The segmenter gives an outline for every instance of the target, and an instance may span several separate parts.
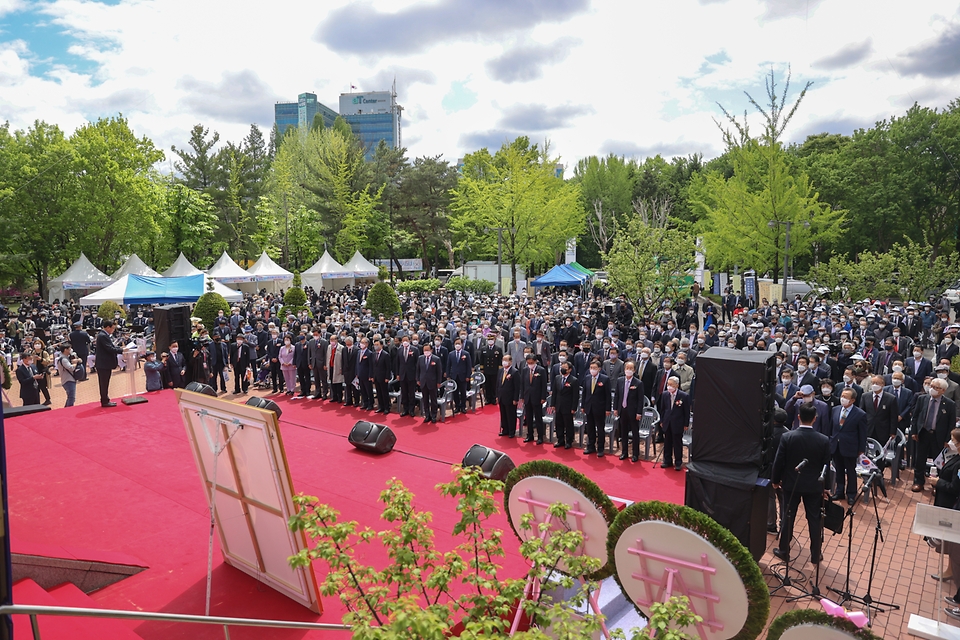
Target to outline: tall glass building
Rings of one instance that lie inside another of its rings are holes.
[[[298,102],[279,102],[275,104],[275,123],[280,134],[284,134],[289,127],[307,127],[311,126],[316,115],[320,114],[326,127],[332,127],[338,114],[333,110],[319,102],[316,95],[312,93],[303,93],[298,96]]]
[[[371,159],[381,139],[389,146],[395,149],[402,145],[400,124],[402,109],[397,103],[395,90],[377,92],[349,93],[341,94],[339,100],[340,114],[350,125],[354,134],[359,137],[364,147],[367,159]]]

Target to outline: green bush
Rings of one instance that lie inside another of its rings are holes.
[[[441,284],[438,279],[419,279],[415,280],[407,280],[397,283],[396,287],[396,291],[400,293],[430,293],[439,290]]]
[[[781,636],[791,627],[806,625],[815,625],[832,627],[848,633],[861,640],[879,640],[881,639],[866,628],[860,629],[853,622],[830,615],[823,611],[812,609],[796,609],[783,614],[774,619],[768,631],[767,640],[780,640]]]
[[[219,310],[223,310],[225,315],[230,315],[230,306],[223,296],[218,293],[212,291],[208,291],[199,298],[193,310],[193,315],[200,318],[205,328],[209,331],[213,328]]]
[[[496,283],[488,280],[480,279],[472,281],[470,291],[483,295],[490,295],[496,290]]]
[[[292,286],[300,288],[302,287],[302,280],[301,273],[297,270],[294,274],[292,282]]]
[[[388,318],[401,312],[401,306],[396,291],[387,283],[383,282],[379,282],[372,287],[367,297],[366,303],[366,307],[370,309],[374,316],[381,314]]]
[[[122,306],[113,301],[105,301],[99,306],[98,311],[99,317],[103,319],[109,319],[113,320],[115,312],[119,311],[121,315],[121,318],[126,318],[126,314]]]
[[[390,273],[387,267],[383,265],[378,265],[378,279],[381,281],[386,281],[390,279]]]
[[[735,567],[746,589],[748,601],[748,615],[743,627],[733,638],[737,640],[752,640],[758,637],[766,624],[770,609],[770,593],[759,566],[745,547],[730,532],[708,516],[688,507],[656,501],[634,503],[619,513],[608,531],[607,547],[609,556],[614,557],[616,546],[623,532],[635,523],[647,521],[662,521],[672,523],[698,534],[720,550]],[[615,572],[614,576],[621,588],[624,588]]]
[[[307,301],[307,297],[303,289],[298,286],[292,286],[284,293],[284,305],[291,307],[303,307]]]
[[[583,493],[604,515],[608,523],[614,522],[618,512],[612,501],[598,485],[584,475],[563,464],[548,460],[535,460],[520,465],[511,471],[505,480],[504,493],[504,504],[508,504],[511,491],[519,481],[527,477],[540,476],[558,479]],[[591,580],[601,580],[615,573],[614,557],[613,553],[608,553],[608,561],[601,569],[586,577]],[[517,524],[508,518],[509,522],[515,533],[520,536]]]
[[[453,276],[447,280],[445,287],[446,289],[455,291],[466,292],[470,290],[471,281],[463,276]]]
[[[496,287],[495,283],[487,280],[475,280],[469,279],[463,276],[454,276],[449,279],[444,286],[449,290],[459,291],[464,293],[469,292],[485,295],[492,294]]]

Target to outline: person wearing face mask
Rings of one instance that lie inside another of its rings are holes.
[[[944,393],[944,396],[952,400],[956,403],[960,403],[960,385],[949,378],[950,374],[950,365],[948,361],[943,361],[935,367],[935,372],[936,378],[943,380],[946,384],[947,388]]]
[[[574,373],[578,379],[583,380],[588,374],[589,364],[592,360],[594,356],[592,352],[592,346],[589,341],[585,340],[581,342],[581,348],[580,352],[576,353],[574,357]]]
[[[523,422],[526,427],[526,436],[523,441],[527,443],[532,442],[536,434],[536,444],[542,445],[545,437],[545,426],[543,420],[543,404],[547,398],[547,371],[537,363],[536,355],[531,352],[526,353],[525,362],[526,366],[519,372],[520,380],[520,393],[523,403]]]
[[[550,365],[552,349],[550,344],[546,339],[543,329],[536,332],[536,338],[533,344],[533,351],[537,358],[540,365],[546,369]]]
[[[573,367],[571,362],[565,360],[559,364],[558,372],[552,382],[552,394],[555,410],[555,430],[557,438],[554,448],[570,449],[574,442],[574,426],[573,419],[579,402],[580,392],[580,383],[573,373]]]
[[[433,345],[428,342],[423,346],[423,355],[419,357],[417,368],[417,379],[422,395],[422,403],[423,423],[436,423],[438,391],[443,379],[442,368],[439,357],[433,354]]]
[[[905,431],[909,428],[910,419],[916,395],[912,390],[906,387],[906,381],[909,380],[901,371],[895,371],[890,377],[890,384],[884,387],[884,391],[893,395],[896,400],[897,408],[897,428]]]
[[[662,451],[663,457],[661,468],[672,468],[679,472],[682,468],[683,460],[683,447],[682,438],[684,430],[689,426],[691,405],[689,395],[679,389],[679,378],[671,377],[666,380],[666,385],[663,392],[658,395],[657,406],[661,419],[661,428],[663,432],[664,442]]]
[[[943,338],[936,352],[936,361],[939,362],[943,360],[952,361],[954,357],[960,354],[960,348],[954,341],[953,335],[948,333]]]
[[[814,430],[829,437],[832,433],[832,424],[829,405],[815,398],[815,388],[811,385],[807,384],[801,386],[794,395],[787,400],[785,407],[788,417],[787,424],[794,428],[798,428],[800,424],[798,413],[798,408],[804,404],[812,404],[816,410],[816,418],[812,426]]]
[[[517,408],[520,396],[520,382],[517,368],[513,367],[512,358],[507,354],[503,354],[498,368],[488,380],[492,377],[495,390],[491,398],[495,398],[499,406],[500,422],[499,436],[516,437],[517,419]]]
[[[645,396],[652,402],[656,379],[658,371],[657,366],[652,360],[650,348],[643,347],[639,352],[636,359],[636,371],[635,375],[639,379],[643,386]]]
[[[585,456],[596,452],[598,457],[604,457],[605,431],[605,418],[610,412],[610,379],[602,373],[599,361],[595,359],[590,362],[586,377],[581,380],[582,391],[581,398],[581,406],[586,417],[585,428],[588,443],[583,452]]]
[[[296,386],[296,365],[294,360],[295,350],[290,336],[283,337],[283,343],[278,352],[278,361],[283,377],[286,388],[285,394],[293,396]]]
[[[914,462],[915,468],[914,483],[911,490],[915,492],[922,492],[924,485],[924,481],[927,470],[926,459],[936,457],[947,443],[949,434],[956,426],[956,404],[944,395],[947,386],[945,380],[937,378],[930,382],[929,394],[921,395],[917,399],[911,422],[911,438],[915,444]]]
[[[815,372],[810,370],[809,363],[809,357],[802,355],[798,359],[796,368],[795,383],[799,386],[809,385],[813,386],[817,384],[818,380]]]
[[[915,346],[912,350],[913,356],[908,358],[904,363],[905,368],[904,373],[908,376],[912,378],[918,383],[922,384],[925,377],[933,375],[933,365],[931,361],[925,358],[921,347]]]
[[[864,380],[870,382],[870,390],[862,394],[859,405],[862,410],[866,413],[868,425],[868,436],[874,439],[882,445],[886,444],[891,435],[895,435],[899,422],[898,404],[895,397],[891,394],[884,391],[883,386],[883,377],[878,375]]]
[[[680,381],[680,390],[692,395],[692,390],[695,380],[695,370],[688,362],[688,355],[682,352],[676,355],[674,370]]]
[[[187,383],[186,374],[186,361],[184,355],[180,351],[178,341],[174,341],[169,344],[168,352],[160,355],[166,358],[166,368],[163,373],[164,386],[168,388],[185,388]]]
[[[863,394],[863,388],[855,382],[855,371],[853,366],[848,366],[843,372],[842,378],[835,388],[835,395],[839,396],[845,388],[852,388],[856,394],[855,403],[859,403],[859,399]]]
[[[643,399],[645,395],[642,383],[635,375],[636,364],[632,361],[628,361],[624,366],[623,375],[615,381],[613,412],[614,417],[618,422],[621,453],[618,459],[626,460],[628,456],[628,443],[632,440],[633,446],[632,450],[631,461],[635,463],[639,461],[639,427],[643,405]]]
[[[353,384],[357,377],[358,348],[355,346],[354,339],[349,335],[344,338],[344,343],[343,348],[336,350],[340,352],[341,364],[341,375],[343,380],[344,396],[344,406],[361,406],[360,395],[358,387]]]
[[[242,393],[246,394],[248,391],[250,380],[247,374],[250,366],[255,360],[252,348],[247,343],[244,335],[239,333],[230,348],[229,359],[229,363],[232,367],[234,379],[234,394],[238,395]]]
[[[357,356],[357,379],[359,387],[361,409],[368,411],[374,411],[374,406],[373,388],[374,384],[372,366],[372,361],[373,355],[369,341],[365,336],[360,340],[360,344]]]
[[[466,413],[466,394],[471,382],[473,367],[473,360],[469,353],[464,350],[462,340],[458,337],[454,342],[454,350],[449,353],[447,365],[444,370],[445,377],[454,380],[457,386],[454,396],[455,403],[454,413]]]
[[[384,349],[381,339],[374,339],[373,344],[373,352],[371,360],[371,374],[376,393],[378,407],[376,412],[387,416],[390,411],[389,383],[393,376],[393,366],[391,357]]]
[[[604,374],[612,381],[617,380],[623,376],[624,372],[624,362],[619,356],[619,349],[615,346],[610,348],[608,359],[602,362],[601,369]]]
[[[415,413],[416,371],[420,352],[418,348],[411,346],[409,337],[404,335],[394,357],[394,366],[400,386],[400,398],[399,402],[400,412],[400,417],[411,416]],[[491,393],[488,397],[492,397]]]
[[[785,409],[788,399],[793,397],[798,393],[799,388],[794,381],[794,371],[786,364],[781,371],[781,382],[777,384],[775,391],[775,400],[778,406]]]
[[[815,389],[819,389],[816,399],[826,404],[831,414],[834,407],[839,406],[839,398],[834,392],[835,384],[830,378],[823,378],[819,380],[819,386],[815,386]]]

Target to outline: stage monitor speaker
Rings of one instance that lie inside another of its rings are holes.
[[[396,443],[396,437],[392,430],[385,425],[377,424],[359,420],[352,429],[348,437],[351,444],[356,448],[378,454],[384,454],[390,452]]]
[[[51,410],[52,407],[39,404],[35,405],[30,405],[13,407],[3,406],[3,416],[7,419],[30,414]]]
[[[463,467],[472,466],[480,467],[485,477],[491,479],[503,481],[511,470],[516,466],[510,458],[504,453],[475,443],[465,455],[462,462]]]
[[[775,353],[763,351],[746,351],[714,347],[696,357],[696,403],[690,452],[691,460],[697,462],[713,462],[731,465],[752,465],[759,469],[763,466],[764,450],[770,437],[774,404],[775,380]]]
[[[767,547],[767,525],[769,490],[769,479],[758,478],[755,469],[748,467],[734,468],[716,464],[688,463],[685,490],[685,505],[709,516],[732,533],[750,552],[754,559],[759,561]]]
[[[182,305],[164,305],[153,307],[153,320],[156,344],[155,351],[159,354],[167,351],[172,341],[187,341],[191,338],[190,306]]]
[[[244,403],[246,405],[275,412],[278,419],[282,416],[282,411],[278,405],[272,400],[265,398],[255,396],[250,398]]]
[[[197,382],[192,382],[186,385],[185,390],[206,395],[213,397],[217,397],[216,391],[209,385]]]

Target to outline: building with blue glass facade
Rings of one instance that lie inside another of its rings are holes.
[[[382,139],[390,147],[396,149],[402,145],[400,124],[402,109],[397,103],[395,90],[378,92],[350,93],[341,94],[339,100],[340,114],[350,125],[353,132],[362,142],[368,159],[372,158],[376,148]]]
[[[326,127],[332,127],[338,114],[333,110],[319,102],[316,95],[312,93],[303,93],[298,96],[298,102],[279,102],[275,104],[275,123],[280,134],[284,134],[289,127],[307,127],[311,126],[316,115],[320,114]]]

